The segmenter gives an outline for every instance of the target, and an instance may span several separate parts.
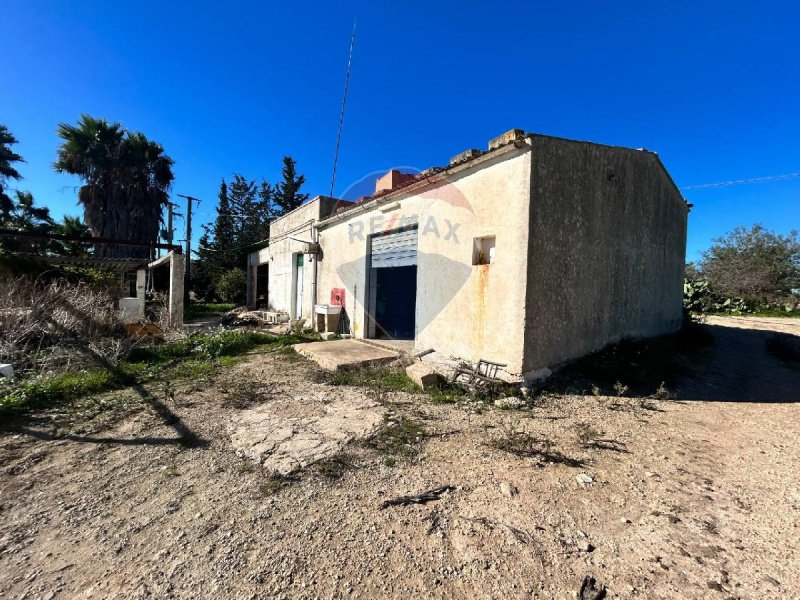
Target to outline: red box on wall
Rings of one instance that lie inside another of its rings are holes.
[[[345,306],[345,298],[346,296],[344,288],[333,288],[331,292],[331,297],[330,304],[334,305]]]

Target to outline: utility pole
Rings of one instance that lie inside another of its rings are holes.
[[[186,230],[186,250],[185,269],[184,292],[184,299],[188,304],[191,278],[191,231],[192,203],[195,202],[200,203],[200,199],[195,198],[187,195],[177,194],[178,196],[187,199]]]
[[[167,202],[167,227],[161,231],[161,236],[165,243],[172,245],[174,238],[174,217],[182,217],[180,213],[175,212],[175,208],[179,205],[171,202]],[[160,248],[159,250],[159,257],[160,255]]]

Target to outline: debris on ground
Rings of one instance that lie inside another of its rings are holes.
[[[508,497],[515,497],[518,493],[518,489],[514,486],[508,482],[505,481],[500,483],[500,490],[502,494]]]
[[[393,498],[387,500],[382,503],[381,510],[391,506],[406,506],[412,504],[425,504],[431,501],[439,500],[444,493],[455,490],[455,487],[451,485],[445,485],[421,493],[416,495],[410,495]]]

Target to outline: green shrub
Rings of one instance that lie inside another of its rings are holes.
[[[235,268],[223,274],[220,278],[216,285],[216,290],[221,299],[225,302],[243,303],[245,298],[246,290],[246,274],[244,270],[240,268]]]
[[[193,303],[185,306],[184,313],[185,319],[205,318],[223,315],[237,306],[233,303]]]

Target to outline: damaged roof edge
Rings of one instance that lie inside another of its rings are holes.
[[[496,157],[524,147],[530,147],[527,135],[490,150],[483,152],[479,155],[467,160],[448,167],[434,168],[423,171],[415,181],[386,193],[372,197],[348,207],[341,211],[319,222],[317,227],[325,227],[365,212],[381,204],[395,200],[404,195],[422,189],[439,181],[448,175],[457,174],[472,168],[479,166]]]

